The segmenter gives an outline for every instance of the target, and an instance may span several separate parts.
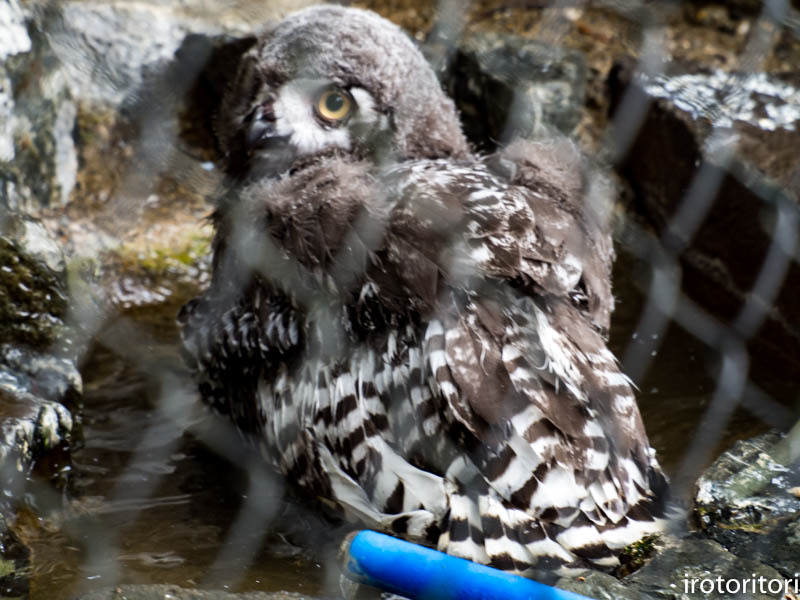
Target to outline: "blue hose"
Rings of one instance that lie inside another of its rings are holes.
[[[372,531],[364,530],[349,536],[343,547],[346,576],[355,581],[404,596],[413,600],[591,600],[584,596],[545,585],[520,576],[511,574]]]

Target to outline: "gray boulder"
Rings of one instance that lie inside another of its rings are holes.
[[[787,577],[794,578],[800,571],[800,499],[797,494],[800,483],[800,454],[797,450],[796,432],[787,436],[774,431],[754,438],[737,442],[732,448],[721,455],[698,480],[695,501],[695,519],[704,532],[737,555],[745,556],[769,565]]]
[[[761,583],[775,582],[773,586],[780,585],[783,591],[785,584],[784,577],[774,569],[755,560],[737,556],[712,540],[689,537],[681,539],[666,537],[659,542],[655,558],[627,579],[628,583],[649,597],[666,600],[691,600],[745,598],[760,600],[775,598]]]
[[[10,213],[0,207],[2,218],[0,225],[0,491],[0,596],[27,598],[30,553],[9,527],[7,519],[22,497],[29,476],[36,467],[38,476],[51,479],[58,485],[65,485],[70,468],[70,448],[77,441],[82,387],[82,381],[72,357],[70,337],[65,322],[68,313],[66,270],[60,248],[39,222]]]
[[[203,590],[182,588],[174,585],[123,585],[113,588],[109,588],[92,592],[82,596],[77,600],[163,600],[167,598],[174,600],[313,600],[313,597],[287,592],[265,592],[231,593],[219,590]]]
[[[38,458],[59,447],[67,448],[72,440],[74,420],[71,411],[79,412],[82,387],[81,379],[71,354],[71,341],[64,321],[68,311],[66,283],[66,270],[59,246],[39,223],[29,218],[7,216],[5,225],[0,236],[0,271],[0,478],[8,500],[16,497],[30,468]]]
[[[45,41],[33,25],[33,16],[27,4],[22,5],[16,0],[0,0],[0,114],[0,206],[30,212],[44,207],[64,205],[68,200],[76,182],[78,164],[73,134],[77,109],[71,93]]]
[[[556,129],[566,134],[572,132],[580,119],[585,95],[586,68],[583,55],[579,52],[514,35],[491,33],[476,33],[468,36],[457,45],[453,51],[448,51],[448,39],[437,39],[434,34],[426,43],[424,50],[430,59],[441,64],[439,72],[444,85],[459,109],[467,136],[483,149],[492,150],[495,145],[509,140],[517,136],[536,137]]]

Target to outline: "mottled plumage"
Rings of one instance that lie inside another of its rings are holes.
[[[431,544],[451,554],[529,574],[587,565],[615,566],[619,549],[660,528],[658,494],[665,482],[647,440],[630,385],[603,341],[613,303],[610,287],[611,242],[596,189],[585,193],[580,156],[568,141],[517,141],[490,157],[473,156],[461,132],[454,109],[419,52],[398,28],[370,12],[336,7],[316,7],[296,13],[267,31],[245,57],[223,104],[217,128],[231,182],[215,213],[214,275],[210,289],[182,309],[183,346],[205,400],[237,425],[293,486],[356,522]]]

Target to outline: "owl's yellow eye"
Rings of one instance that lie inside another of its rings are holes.
[[[324,90],[319,96],[316,103],[316,110],[319,116],[328,121],[335,122],[341,121],[349,115],[352,109],[353,103],[350,97],[345,91],[333,88]]]

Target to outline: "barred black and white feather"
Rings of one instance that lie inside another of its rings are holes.
[[[246,58],[223,108],[224,144],[235,181],[215,212],[214,276],[209,290],[182,309],[183,348],[207,403],[229,416],[293,486],[354,521],[432,545],[448,553],[515,572],[537,574],[590,565],[613,568],[621,548],[662,527],[659,497],[665,481],[646,437],[631,386],[603,340],[613,305],[610,287],[611,241],[597,197],[584,188],[581,158],[570,143],[517,141],[490,157],[473,157],[461,133],[453,109],[418,52],[398,29],[373,14],[355,9],[316,7],[296,14],[269,30]],[[274,116],[285,89],[300,77],[353,90],[354,115],[333,134],[324,123],[297,124],[304,107],[297,105],[292,127],[307,127],[302,136],[282,135],[290,159],[274,159],[275,146],[249,148],[252,114]],[[414,103],[428,101],[431,111]]]

